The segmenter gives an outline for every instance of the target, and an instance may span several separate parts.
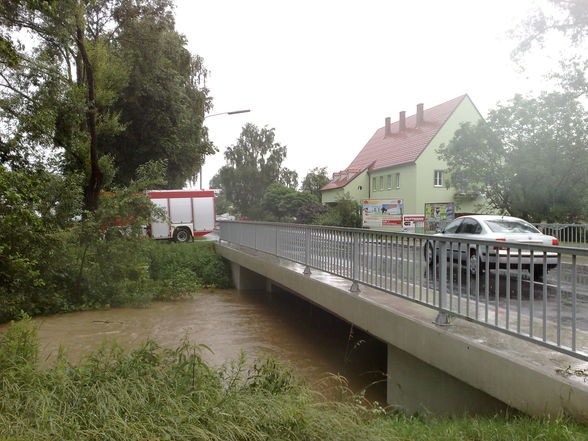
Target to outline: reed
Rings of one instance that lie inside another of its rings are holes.
[[[313,391],[295,378],[291,371],[270,359],[247,363],[244,355],[220,368],[213,368],[204,362],[200,354],[209,349],[183,340],[175,350],[162,349],[155,342],[145,342],[138,350],[126,351],[115,345],[105,344],[77,365],[70,363],[62,352],[55,363],[45,370],[37,366],[38,344],[34,323],[26,318],[10,326],[5,336],[0,336],[0,440],[223,440],[327,440],[506,440],[587,440],[588,427],[565,419],[543,420],[526,417],[462,418],[446,419],[427,416],[409,417],[367,402],[360,396],[344,392],[339,400],[330,400]]]

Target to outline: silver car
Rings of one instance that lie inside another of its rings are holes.
[[[558,252],[551,252],[533,251],[522,248],[493,247],[466,242],[472,239],[548,246],[559,245],[558,241],[555,237],[543,234],[531,224],[521,219],[507,216],[487,215],[472,215],[457,218],[435,235],[451,241],[456,240],[451,245],[447,245],[448,259],[464,262],[466,266],[469,259],[469,271],[474,276],[478,270],[482,273],[486,268],[486,263],[488,259],[488,267],[495,269],[497,260],[500,268],[505,268],[509,262],[510,267],[516,269],[520,265],[523,269],[531,271],[531,263],[533,267],[533,276],[535,280],[542,280],[545,275],[544,268],[548,271],[558,265]],[[427,260],[432,264],[434,256],[438,262],[439,255],[439,242],[432,240],[425,249]]]

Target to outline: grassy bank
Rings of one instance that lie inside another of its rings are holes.
[[[22,311],[31,316],[121,306],[138,306],[147,304],[153,300],[170,300],[188,295],[201,288],[228,288],[231,284],[227,265],[216,255],[211,242],[199,242],[180,244],[155,241],[141,237],[128,237],[119,234],[103,237],[84,238],[83,234],[74,229],[47,237],[44,255],[35,261],[33,279],[19,278],[13,274],[7,283],[0,285],[0,323],[16,318]]]
[[[408,418],[373,405],[341,389],[341,400],[334,401],[324,398],[297,381],[289,372],[269,359],[248,365],[241,359],[219,369],[208,366],[199,355],[205,348],[183,343],[175,350],[163,350],[150,341],[131,353],[110,345],[88,356],[78,365],[71,365],[64,355],[48,369],[40,370],[37,365],[38,351],[34,325],[29,319],[11,326],[6,336],[0,336],[0,440],[320,440],[510,440],[587,440],[587,427],[563,419],[548,421],[522,417],[469,418],[443,419],[427,417]]]

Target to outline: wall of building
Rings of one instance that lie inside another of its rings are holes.
[[[446,184],[448,176],[446,172],[443,173],[443,180],[442,185],[438,187],[434,185],[434,174],[435,170],[444,170],[448,167],[445,162],[439,159],[437,150],[441,144],[448,144],[463,122],[468,122],[475,123],[483,118],[467,95],[431,141],[429,145],[417,159],[416,164],[416,201],[417,213],[421,214],[424,213],[424,204],[438,202],[453,202],[454,189],[447,189]],[[456,212],[475,212],[475,207],[479,202],[460,203],[456,208]]]
[[[386,199],[391,200],[402,199],[404,202],[404,210],[405,214],[418,214],[416,204],[416,168],[415,164],[407,164],[400,166],[377,170],[370,174],[370,195],[369,199]],[[396,174],[400,173],[400,187],[396,189]],[[380,180],[382,180],[384,185],[384,189],[380,190]],[[373,182],[374,177],[377,182],[377,187],[374,189]],[[388,176],[390,176],[391,184],[389,189],[388,182]]]
[[[368,199],[369,193],[369,178],[367,169],[362,172],[354,179],[343,187],[324,191],[321,192],[322,204],[333,203],[343,196],[344,193],[349,193],[352,198],[358,201],[365,199]]]

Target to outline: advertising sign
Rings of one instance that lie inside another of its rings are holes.
[[[417,231],[422,232],[423,230],[425,219],[425,215],[420,215],[410,214],[403,216],[403,231],[413,233]]]
[[[375,227],[398,226],[402,226],[402,216],[404,208],[403,200],[362,200],[363,227]]]
[[[435,231],[439,228],[445,226],[455,218],[455,211],[453,203],[449,202],[450,203],[425,203],[425,231]]]

